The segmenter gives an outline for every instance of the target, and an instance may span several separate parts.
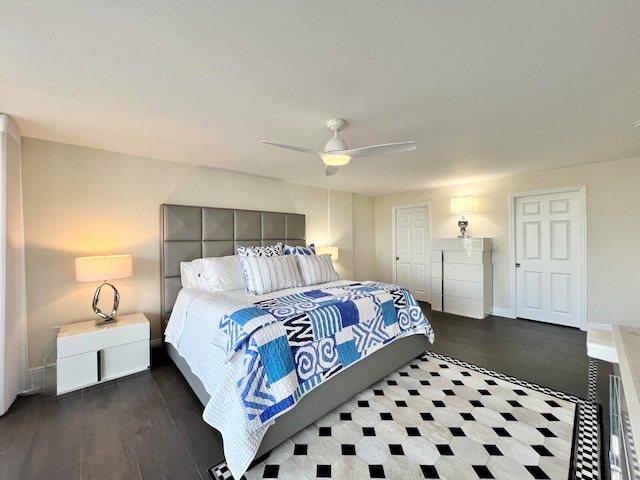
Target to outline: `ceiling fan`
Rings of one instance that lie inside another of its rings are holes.
[[[262,143],[307,153],[318,154],[326,165],[325,170],[326,176],[337,174],[339,167],[347,164],[354,158],[403,152],[416,149],[416,142],[412,141],[396,143],[383,144],[364,147],[353,149],[348,149],[346,142],[339,136],[339,132],[343,130],[347,124],[345,120],[341,119],[332,119],[327,122],[328,129],[333,132],[333,136],[326,144],[324,151],[320,152],[307,148],[267,141],[262,141]]]

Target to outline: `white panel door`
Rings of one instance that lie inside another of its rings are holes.
[[[428,208],[424,207],[403,208],[396,210],[396,283],[409,290],[417,300],[431,302],[430,281],[431,274],[430,261],[430,238]]]
[[[517,293],[517,317],[536,320],[580,328],[581,309],[582,239],[582,219],[580,194],[576,191],[519,197],[515,200],[516,216],[516,271]]]

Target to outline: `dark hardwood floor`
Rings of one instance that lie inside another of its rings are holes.
[[[51,396],[20,397],[0,420],[0,479],[15,479],[208,479],[207,469],[222,460],[221,437],[201,419],[203,408],[177,369],[161,348],[152,350],[152,373],[122,380],[61,399]],[[587,398],[588,362],[586,354],[586,333],[573,329],[529,321],[490,317],[482,321],[431,312],[426,305],[424,311],[434,327],[436,338],[432,350],[583,398]],[[597,401],[608,411],[608,376],[612,367],[603,361],[599,363]],[[604,448],[608,448],[608,418],[604,415]]]

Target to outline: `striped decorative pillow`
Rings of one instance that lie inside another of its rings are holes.
[[[250,293],[259,295],[283,289],[303,286],[304,284],[300,275],[297,259],[298,256],[290,255],[268,257],[250,256],[240,257],[247,282],[248,290]]]
[[[302,279],[307,286],[320,284],[340,280],[342,279],[335,270],[331,258],[330,254],[325,254],[321,255],[301,255],[297,256],[302,277]]]

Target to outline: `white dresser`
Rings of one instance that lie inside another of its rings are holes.
[[[432,310],[440,311],[480,319],[484,318],[492,313],[493,288],[492,283],[492,238],[438,238],[432,240]]]

